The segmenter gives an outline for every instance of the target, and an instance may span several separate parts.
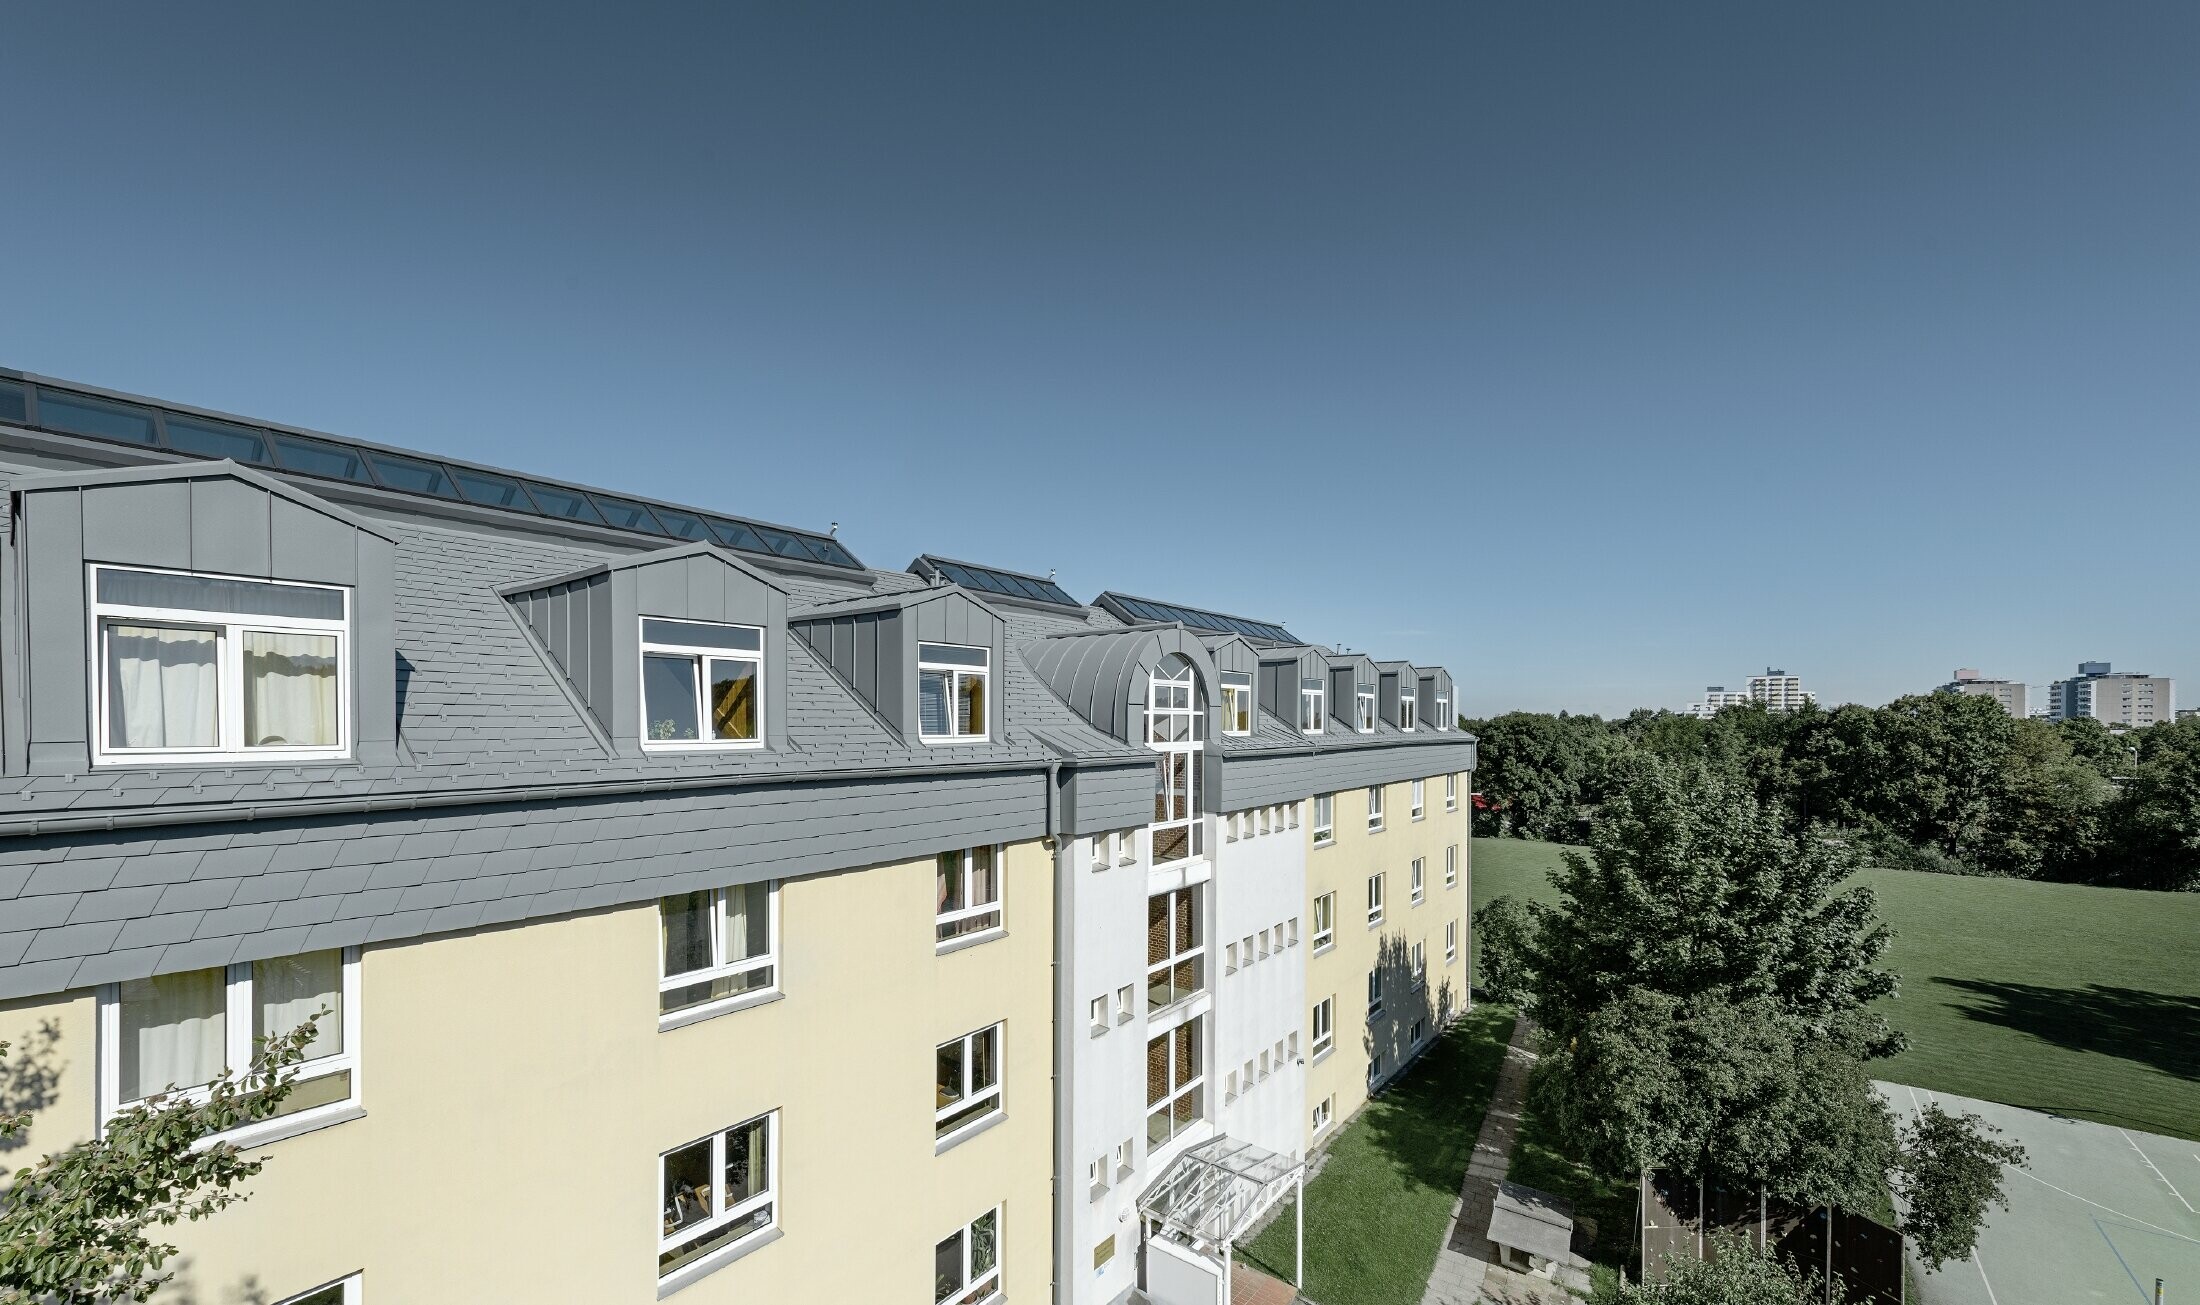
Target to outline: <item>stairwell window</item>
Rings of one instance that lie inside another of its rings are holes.
[[[652,618],[641,619],[642,681],[645,751],[761,746],[762,631],[756,627]]]
[[[1334,794],[1316,794],[1313,800],[1312,838],[1315,846],[1322,846],[1334,841]]]
[[[936,1049],[936,1138],[943,1141],[960,1135],[998,1114],[1003,1103],[1000,1079],[1000,1044],[1002,1025],[996,1025],[941,1044]]]
[[[1326,689],[1322,680],[1317,677],[1303,678],[1300,692],[1299,727],[1303,734],[1319,735],[1325,732],[1326,698]]]
[[[1003,923],[1001,869],[1002,848],[990,846],[939,854],[936,869],[936,943],[944,945],[966,937],[999,930]]]
[[[1221,678],[1223,732],[1227,735],[1242,736],[1251,734],[1253,715],[1253,688],[1251,677],[1241,673],[1223,672]]]
[[[1357,728],[1359,733],[1372,733],[1376,730],[1377,714],[1377,700],[1376,687],[1372,684],[1357,684],[1355,695],[1357,714]]]
[[[93,760],[101,764],[203,763],[235,757],[265,764],[343,758],[351,752],[349,664],[350,591],[342,587],[268,582],[211,575],[96,566],[90,567],[91,606],[97,634]]]
[[[776,1115],[774,1111],[660,1154],[661,1223],[658,1272],[660,1279],[694,1277],[723,1261],[704,1263],[705,1259],[743,1244],[776,1226]]]
[[[980,1305],[1001,1299],[1001,1208],[996,1206],[935,1245],[935,1305]]]
[[[661,970],[659,987],[661,1016],[704,1014],[719,1008],[731,1009],[776,990],[777,883],[760,882],[722,889],[697,891],[660,899]]]
[[[1180,654],[1171,654],[1156,668],[1149,683],[1147,711],[1147,742],[1157,753],[1153,820],[1150,829],[1152,863],[1157,866],[1203,855],[1202,770],[1204,710],[1194,665]]]
[[[1148,956],[1147,1007],[1149,1014],[1169,1008],[1203,991],[1205,944],[1201,886],[1195,885],[1148,897]],[[1249,944],[1240,954],[1246,964],[1251,961]]]
[[[287,957],[155,976],[106,986],[100,992],[98,1077],[102,1121],[137,1103],[162,1098],[205,1101],[215,1080],[249,1066],[259,1041],[296,1031],[308,1018],[316,1019],[315,1033],[296,1072],[297,1085],[273,1118],[242,1126],[221,1137],[240,1146],[259,1145],[350,1114],[359,1106],[359,965],[357,949],[331,949]]]
[[[990,649],[950,644],[919,643],[919,739],[926,742],[964,742],[986,739],[990,668]]]
[[[1202,1091],[1204,1079],[1203,1017],[1197,1017],[1149,1041],[1147,1049],[1147,1102],[1149,1110],[1147,1132],[1149,1149],[1158,1148],[1203,1118]]]

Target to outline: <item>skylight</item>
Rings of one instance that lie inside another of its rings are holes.
[[[924,555],[910,569],[921,575],[936,574],[967,589],[1025,600],[1078,609],[1080,604],[1052,580]]]
[[[1179,624],[1220,633],[1232,633],[1273,643],[1298,643],[1288,630],[1278,624],[1258,621],[1180,605],[1132,597],[1111,592],[1101,596],[1102,604],[1120,609],[1120,613],[1132,620]]]

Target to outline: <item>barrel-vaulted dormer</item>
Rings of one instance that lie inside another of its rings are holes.
[[[1022,649],[1025,662],[1050,690],[1091,725],[1116,739],[1135,744],[1148,742],[1147,714],[1152,679],[1170,655],[1183,657],[1195,672],[1197,695],[1211,706],[1216,700],[1219,675],[1214,661],[1195,632],[1174,626],[1149,626],[1060,635],[1040,640]],[[1212,732],[1212,720],[1198,727],[1203,736]]]
[[[502,593],[614,752],[630,755],[691,755],[786,747],[787,593],[777,582],[715,545],[691,544],[620,557],[583,570],[510,587]]]

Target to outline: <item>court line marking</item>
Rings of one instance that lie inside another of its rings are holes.
[[[2096,1215],[2092,1220],[2111,1251],[2130,1279],[2141,1300],[2142,1305],[2148,1305],[2148,1296],[2138,1277],[2108,1234],[2106,1229]]]
[[[2031,1173],[2027,1169],[2010,1167],[2012,1171],[2064,1195],[2140,1226],[2200,1246],[2200,1238],[2193,1237],[2127,1214],[2060,1187]]]
[[[2118,1128],[2118,1132],[2139,1155],[2149,1170],[2157,1176],[2189,1213],[2199,1213],[2194,1208],[2130,1136],[2125,1130]]]
[[[1983,1265],[1974,1249],[1972,1256],[1972,1261],[1977,1268],[1991,1305],[1998,1305],[1998,1300],[1986,1275]]]
[[[1990,1305],[1999,1305],[1998,1298],[1992,1287],[1983,1265],[1983,1262],[1975,1245],[1970,1258],[1978,1272]],[[1911,1097],[1915,1114],[1922,1115],[1922,1107],[1915,1088],[1903,1085]],[[2111,1245],[2112,1253],[2115,1248]]]

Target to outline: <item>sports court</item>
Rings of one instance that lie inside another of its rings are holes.
[[[2162,1300],[2173,1305],[2200,1305],[2200,1158],[2200,1144],[1894,1084],[1878,1084],[1899,1116],[1906,1119],[1929,1101],[1952,1113],[1974,1113],[2026,1148],[2030,1160],[2025,1172],[2004,1171],[2008,1208],[1993,1210],[1972,1262],[1946,1264],[1938,1274],[1926,1274],[1913,1258],[1913,1273],[1922,1305],[2153,1305],[2155,1278],[2164,1279]]]

